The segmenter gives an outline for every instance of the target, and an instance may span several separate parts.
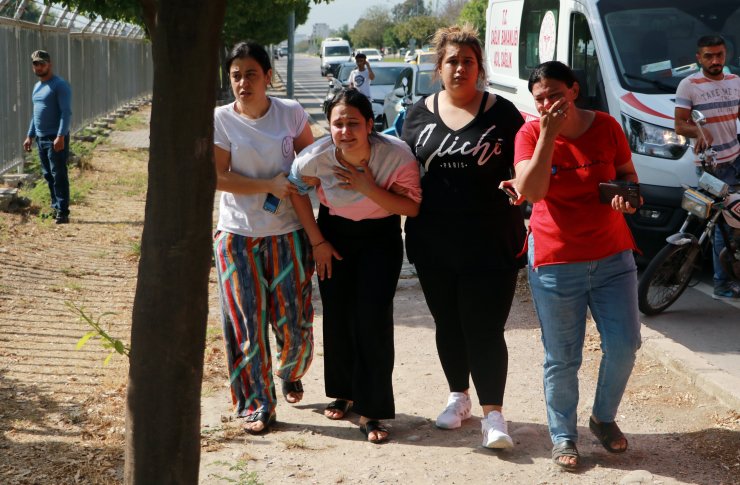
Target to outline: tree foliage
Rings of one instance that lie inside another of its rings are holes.
[[[345,39],[349,39],[350,37],[350,30],[348,24],[343,24],[337,29],[331,31],[330,34],[331,37],[339,37]]]
[[[363,15],[357,22],[355,26],[349,33],[352,45],[358,47],[374,47],[381,48],[384,44],[384,34],[392,25],[390,14],[386,8],[379,6],[368,8]]]
[[[480,40],[483,42],[485,41],[486,21],[485,17],[488,0],[470,0],[463,8],[460,14],[459,23],[468,23],[472,25],[477,29]]]
[[[257,0],[228,0],[223,32],[223,41],[225,45],[230,46],[240,40],[248,38],[263,44],[276,44],[288,38],[288,18],[291,11],[295,10],[295,23],[296,27],[306,22],[310,8],[311,0],[275,0],[271,1]]]
[[[421,16],[428,16],[433,13],[424,5],[424,0],[404,0],[403,2],[393,7],[391,11],[394,23],[401,23],[414,17]]]
[[[223,44],[229,46],[242,39],[249,38],[263,44],[278,43],[288,37],[288,14],[295,9],[295,26],[301,25],[306,22],[312,4],[330,3],[330,0],[227,0],[225,17],[221,40]],[[62,4],[71,8],[79,7],[81,13],[92,18],[99,16],[107,19],[124,21],[143,26],[146,26],[144,5],[152,4],[154,0],[61,0]]]
[[[419,16],[410,18],[407,22],[399,23],[394,27],[394,34],[402,45],[407,45],[410,39],[415,39],[418,47],[427,44],[437,29],[445,25],[444,20],[431,16]]]
[[[439,17],[448,24],[457,24],[462,10],[465,5],[470,2],[467,0],[448,0],[439,8],[441,9],[437,12],[437,16]]]

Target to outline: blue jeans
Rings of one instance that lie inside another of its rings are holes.
[[[728,276],[722,267],[719,257],[721,251],[726,247],[720,231],[720,225],[724,225],[728,232],[728,234],[732,234],[732,228],[727,225],[723,216],[720,216],[714,230],[713,252],[714,284],[714,288],[720,288],[728,283]],[[733,162],[720,165],[714,170],[714,176],[731,185],[736,185],[740,184],[740,156]]]
[[[543,266],[533,269],[534,241],[530,235],[529,246],[529,282],[541,328],[545,353],[544,370],[544,385],[548,422],[552,442],[556,444],[564,440],[577,441],[577,409],[579,397],[577,373],[581,365],[588,307],[590,309],[601,337],[602,356],[592,414],[601,422],[613,422],[635,361],[635,354],[641,343],[637,301],[637,273],[632,251],[626,251],[595,261]]]
[[[55,135],[41,136],[36,139],[41,166],[43,176],[47,183],[49,188],[51,201],[51,207],[57,211],[60,215],[69,215],[69,184],[67,164],[69,149],[69,135],[65,136],[65,144],[64,149],[58,152],[54,151],[53,146]]]

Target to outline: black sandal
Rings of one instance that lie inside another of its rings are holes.
[[[571,471],[575,470],[580,463],[580,456],[575,443],[570,440],[565,440],[558,443],[552,448],[552,459],[555,464],[566,470]],[[559,459],[563,457],[575,457],[575,463],[564,462]]]
[[[363,424],[361,424],[359,430],[364,434],[366,438],[369,442],[377,444],[385,442],[389,439],[389,432],[387,428],[385,428],[381,422],[377,420],[371,420]],[[371,440],[369,436],[371,432],[376,432],[385,433],[385,437],[379,438],[380,439]]]
[[[303,393],[304,391],[301,380],[300,379],[296,381],[282,381],[282,392],[287,402],[294,404],[299,403],[302,397],[292,402],[288,398],[289,393]]]
[[[325,415],[328,418],[334,420],[339,420],[343,419],[346,415],[352,408],[352,401],[341,399],[336,399],[330,403],[326,406],[325,411],[337,411],[343,413],[338,417],[332,417]]]
[[[628,442],[618,426],[615,422],[604,422],[598,423],[591,417],[589,421],[589,427],[594,436],[598,439],[604,448],[611,453],[622,453],[626,451],[628,446]],[[624,449],[612,447],[612,443],[616,442],[624,439],[625,445]]]
[[[269,413],[266,411],[259,411],[254,413],[253,413],[246,416],[245,420],[247,423],[251,423],[259,421],[263,423],[264,427],[260,431],[255,431],[248,427],[243,427],[244,431],[250,434],[255,435],[259,435],[267,433],[272,425],[276,422],[276,412]]]

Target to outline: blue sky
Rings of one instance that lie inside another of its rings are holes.
[[[394,6],[402,2],[402,0],[333,0],[330,4],[311,5],[311,9],[306,23],[298,27],[297,32],[301,34],[311,35],[313,23],[327,23],[332,29],[336,29],[347,23],[351,29],[368,7],[375,6],[382,6],[390,9]]]

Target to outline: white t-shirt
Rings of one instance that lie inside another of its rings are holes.
[[[371,81],[369,75],[369,70],[360,71],[359,69],[354,69],[350,74],[349,80],[350,86],[354,86],[357,90],[366,96],[366,97],[371,98],[371,94],[370,87]]]
[[[216,108],[214,114],[214,144],[218,147],[231,153],[231,170],[247,177],[263,179],[269,179],[281,173],[288,173],[295,155],[293,142],[305,128],[308,116],[297,101],[269,97],[271,104],[266,114],[258,119],[249,119],[236,113],[234,103]],[[268,194],[262,193],[247,195],[222,192],[219,210],[218,230],[253,237],[262,237],[285,234],[302,227],[288,197],[283,200],[277,213],[268,212],[262,208]]]

